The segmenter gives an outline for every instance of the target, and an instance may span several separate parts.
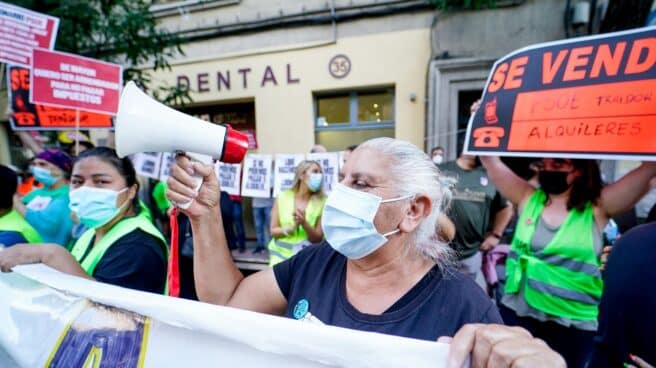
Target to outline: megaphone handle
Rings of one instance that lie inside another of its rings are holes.
[[[185,155],[192,159],[192,161],[199,162],[205,164],[212,164],[214,159],[210,156],[196,153],[186,152]],[[195,182],[195,188],[194,186],[195,193],[198,193],[203,182],[203,177],[199,175],[192,175]],[[186,209],[190,207],[193,202],[193,198],[191,201],[183,203],[176,203],[176,206],[182,209]]]

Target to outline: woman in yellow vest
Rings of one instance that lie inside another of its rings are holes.
[[[326,198],[322,190],[323,178],[322,168],[318,162],[308,160],[300,162],[296,168],[294,180],[291,188],[280,193],[272,207],[270,231],[272,238],[268,246],[269,252],[269,265],[272,266],[293,256],[304,244],[321,242],[323,238],[323,231],[321,227],[321,216]]]
[[[145,210],[141,209],[138,198],[138,185],[135,170],[129,159],[119,159],[113,149],[103,147],[97,147],[85,151],[78,156],[74,165],[71,178],[70,207],[73,212],[88,229],[75,243],[70,253],[60,246],[51,244],[41,246],[19,245],[0,252],[0,268],[5,271],[18,264],[42,263],[66,273],[120,286],[149,292],[162,293],[165,289],[167,266],[167,251],[165,239],[152,223]]]
[[[14,197],[16,193],[18,184],[17,175],[13,170],[6,166],[0,165],[0,247],[7,247],[22,243],[41,243],[42,241],[38,233],[24,218],[20,213],[13,208],[14,202]]]
[[[526,328],[535,336],[544,340],[565,358],[569,367],[584,367],[592,346],[592,340],[597,328],[598,306],[603,288],[603,283],[600,270],[603,244],[602,232],[611,217],[629,210],[649,189],[649,180],[656,175],[656,164],[645,163],[616,182],[602,188],[600,172],[596,161],[545,158],[537,164],[539,185],[538,190],[514,173],[497,157],[480,157],[490,178],[504,197],[508,198],[517,208],[519,216],[506,267],[507,278],[503,297],[499,308],[505,323]]]

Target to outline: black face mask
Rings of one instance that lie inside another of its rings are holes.
[[[558,171],[540,171],[538,174],[538,179],[540,184],[540,188],[547,194],[552,194],[556,195],[561,194],[567,190],[570,186],[567,182],[567,178],[568,172]]]

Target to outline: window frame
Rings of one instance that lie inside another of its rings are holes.
[[[338,92],[323,92],[314,94],[313,103],[314,126],[316,131],[347,130],[380,129],[395,128],[396,114],[395,97],[396,97],[394,85],[388,87],[372,88],[355,90]],[[392,100],[392,120],[381,120],[380,122],[372,121],[358,121],[358,111],[359,95],[371,93],[380,93],[391,92]],[[337,97],[343,97],[348,95],[349,101],[349,122],[331,123],[325,126],[318,124],[318,100],[322,98]]]

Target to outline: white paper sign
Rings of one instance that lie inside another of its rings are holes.
[[[217,162],[215,165],[216,174],[218,179],[221,190],[226,192],[231,195],[240,195],[241,164],[230,164],[221,162]]]
[[[160,173],[160,168],[162,153],[154,153],[137,153],[132,156],[132,161],[136,171],[138,175],[146,177],[155,179],[159,179]]]
[[[270,198],[271,194],[271,185],[272,167],[273,155],[252,154],[248,154],[244,161],[244,172],[241,191],[242,196],[264,198]]]
[[[171,165],[175,162],[175,154],[173,153],[163,153],[162,155],[160,169],[159,180],[162,181],[166,181],[170,175],[170,169]]]
[[[339,175],[339,156],[337,152],[327,152],[325,153],[311,153],[307,155],[307,159],[316,161],[321,164],[324,175],[323,188],[325,193],[327,194],[331,192],[333,187],[339,180],[338,173]]]
[[[433,342],[303,322],[296,320],[132,290],[64,274],[40,264],[13,267],[14,273],[0,273],[0,368],[29,367],[104,367],[113,368],[162,367],[319,368],[323,367],[382,368],[410,367],[417,368],[445,368],[449,345]]]
[[[277,197],[281,191],[288,189],[292,186],[296,167],[299,163],[305,159],[305,154],[277,154],[275,157],[274,182],[274,197]]]

